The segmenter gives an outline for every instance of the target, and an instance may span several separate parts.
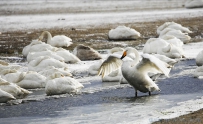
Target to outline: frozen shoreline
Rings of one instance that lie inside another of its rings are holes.
[[[27,114],[32,115],[32,107],[43,107],[38,116],[21,116],[4,118],[0,117],[0,122],[31,123],[65,123],[68,121],[71,123],[100,123],[104,122],[121,123],[151,123],[160,119],[166,119],[176,117],[203,108],[202,95],[201,97],[202,91],[195,92],[195,90],[190,94],[185,93],[183,89],[178,89],[177,94],[172,92],[176,87],[173,87],[171,92],[166,88],[174,85],[172,84],[161,84],[164,93],[150,97],[147,96],[139,97],[137,102],[135,99],[131,98],[134,91],[131,88],[114,84],[106,85],[99,80],[99,77],[94,78],[90,77],[87,77],[79,80],[88,86],[83,92],[91,94],[95,97],[100,97],[112,100],[112,103],[105,103],[105,100],[98,98],[99,102],[93,100],[94,104],[84,102],[86,97],[79,99],[82,95],[77,98],[78,102],[82,101],[88,105],[82,105],[67,107],[69,97],[65,96],[65,98],[47,100],[43,93],[38,96],[39,102],[37,99],[34,103],[32,99],[27,103],[14,106],[0,106],[0,110],[4,111],[9,110],[25,110],[24,106],[28,107]],[[102,3],[100,2],[102,11],[98,13],[98,10],[94,12],[97,6],[97,2],[93,3],[94,7],[89,9],[93,9],[87,13],[76,13],[58,14],[54,13],[46,14],[21,14],[23,15],[14,14],[2,15],[0,18],[0,32],[21,31],[27,31],[58,28],[91,28],[112,25],[116,25],[131,23],[136,25],[136,22],[147,22],[163,20],[183,18],[203,17],[203,9],[187,9],[180,7],[181,3],[176,6],[176,4],[171,5],[172,7],[168,9],[150,10],[144,10],[134,11],[130,8],[124,8],[132,5],[130,3],[119,1],[117,4],[119,8],[122,4],[127,5],[122,9],[126,11],[121,11],[110,10],[110,12],[103,11],[110,6],[109,1]],[[203,47],[203,40],[202,42],[185,44],[183,48],[187,57],[190,59],[194,59],[198,53]],[[174,68],[178,70],[184,67],[189,70],[185,71],[183,70],[171,79],[167,79],[170,80],[181,77],[182,79],[177,81],[182,81],[190,79],[195,81],[191,75],[190,75],[194,69],[195,65],[189,66],[190,63]],[[25,5],[29,10],[29,6],[33,9],[40,10],[44,6],[36,7],[36,5],[41,4],[41,0],[35,1],[36,3],[32,5],[33,1],[28,1]],[[92,64],[90,63],[81,62],[79,66],[77,64],[69,67],[72,69],[77,70],[81,69],[86,70],[86,66]],[[46,107],[59,107],[60,109],[55,108],[47,115],[52,116],[56,114],[53,118],[44,116],[37,117],[44,114],[44,109],[47,113]],[[13,5],[14,8],[8,8],[12,11],[19,7],[20,8],[25,1],[21,1],[17,0]],[[41,105],[44,104],[49,103],[50,100],[53,106]],[[82,3],[78,5],[82,12]],[[68,108],[60,108],[61,104]],[[108,93],[112,90],[116,94]],[[167,4],[168,0],[161,4]],[[131,92],[125,94],[125,90]],[[72,101],[75,101],[74,97],[71,97]],[[7,1],[3,1],[2,4],[9,2]],[[53,4],[52,7],[59,7]],[[67,5],[72,6],[68,4],[64,4],[63,7]],[[89,4],[86,4],[86,8],[88,8]],[[181,99],[183,101],[178,101],[177,99]],[[159,107],[163,107],[163,109],[158,109]],[[119,88],[122,93],[118,92]],[[135,117],[138,121],[134,121]],[[190,61],[189,59],[184,62]],[[182,3],[185,0],[181,0]],[[0,8],[5,10],[6,8]],[[81,65],[84,68],[80,68]],[[101,91],[103,93],[97,93]],[[67,98],[67,101],[63,100]],[[64,103],[60,103],[62,100]],[[78,103],[74,102],[70,104]],[[16,111],[10,111],[14,113]],[[129,117],[129,120],[125,119]],[[149,108],[150,112],[147,111]],[[98,103],[102,101],[103,103]],[[116,5],[112,4],[116,7]]]
[[[188,18],[201,17],[203,14],[203,9],[191,9],[179,8],[181,9],[161,10],[141,11],[137,12],[133,11],[125,12],[119,12],[97,13],[90,13],[68,14],[60,14],[38,15],[17,15],[1,16],[0,21],[0,28],[1,26],[0,32],[16,31],[20,30],[22,31],[26,31],[43,29],[64,28],[62,29],[73,28],[90,28],[106,26],[111,25],[116,25],[128,23],[132,23],[136,24],[136,22],[146,22],[162,20],[173,19],[184,18]]]

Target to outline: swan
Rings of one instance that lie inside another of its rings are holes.
[[[102,78],[102,82],[115,82],[126,83],[126,80],[121,78],[123,78],[121,71],[121,68],[120,68],[116,70],[107,75]],[[108,51],[109,55],[106,56],[112,56],[120,58],[122,54],[125,50],[126,49],[133,49],[135,48],[129,47],[125,48],[125,49],[120,47],[115,47],[113,48]],[[97,75],[100,67],[103,62],[103,60],[100,60],[94,63],[94,64],[90,66],[88,72],[89,70],[89,75]],[[124,58],[123,61],[132,60],[132,59],[136,57],[135,56],[134,54],[130,54]]]
[[[56,95],[68,93],[77,93],[80,89],[84,87],[83,85],[73,78],[69,77],[65,77],[60,73],[55,73],[52,77],[53,79],[48,80],[46,85],[45,87],[45,91],[47,95]]]
[[[37,52],[49,50],[54,51],[56,48],[57,50],[57,48],[43,42],[38,40],[33,40],[31,43],[23,48],[22,53],[24,57],[27,57],[28,53],[31,52]]]
[[[202,66],[203,64],[203,50],[201,51],[197,54],[195,61],[196,59],[196,65],[198,66]]]
[[[170,35],[174,36],[179,39],[185,44],[189,42],[191,39],[191,38],[187,33],[183,33],[179,30],[174,29],[170,28],[166,28],[160,32],[159,37],[160,38],[161,38],[165,35]]]
[[[43,56],[39,56],[41,57],[38,57],[34,60],[30,61],[27,66],[29,67],[27,68],[31,71],[35,71],[38,72],[47,68],[48,67],[53,66],[57,68],[64,68],[64,67],[68,68],[68,65],[65,63],[55,59],[49,57]]]
[[[140,33],[134,29],[124,26],[118,26],[117,28],[113,29],[110,30],[108,34],[109,39],[112,40],[127,40],[132,39],[132,40],[136,39],[140,37]]]
[[[202,8],[203,6],[203,1],[201,0],[188,0],[187,2],[186,0],[185,7],[188,8]]]
[[[69,63],[76,63],[81,61],[77,56],[67,50],[62,48],[59,48],[54,51],[57,55],[61,56],[64,60],[64,62]]]
[[[97,51],[92,48],[91,47],[80,44],[74,48],[73,53],[75,55],[81,60],[83,61],[90,60],[95,60],[102,59],[102,57]]]
[[[45,86],[46,81],[46,77],[36,72],[32,71],[27,71],[29,72],[20,72],[10,73],[6,74],[3,78],[8,81],[14,83],[23,88],[28,89],[44,88]]]
[[[5,103],[11,100],[15,100],[16,98],[12,95],[0,89],[0,103]]]
[[[53,66],[51,66],[47,68],[46,69],[39,72],[39,74],[40,74],[46,77],[47,81],[48,80],[52,77],[50,76],[56,73],[60,73],[64,75],[62,76],[67,76],[72,77],[72,75],[68,69],[69,68],[56,68]]]
[[[179,30],[182,32],[188,33],[192,33],[193,32],[188,29],[189,28],[184,27],[180,24],[173,22],[165,22],[165,23],[158,27],[157,30],[157,34],[161,34],[159,33],[166,28],[169,28]]]
[[[34,52],[30,52],[27,56],[27,61],[29,62],[35,59],[40,56],[48,56],[55,59],[60,61],[64,61],[64,58],[58,55],[54,52],[49,50],[45,50],[47,51]]]
[[[125,52],[124,50],[122,57],[120,58],[110,56],[104,61],[99,70],[99,71],[98,75],[102,75],[103,78],[106,74],[107,75],[114,70],[120,68],[121,65],[121,69],[123,77],[127,80],[130,85],[134,87],[135,91],[135,95],[137,98],[137,90],[144,93],[149,92],[149,95],[151,95],[151,92],[154,91],[160,91],[159,87],[155,84],[149,76],[148,73],[151,72],[155,74],[156,73],[162,73],[168,77],[170,70],[164,65],[162,61],[151,55],[147,54],[142,54],[143,59],[139,62],[139,57],[137,54],[135,59],[131,61],[122,61],[123,58],[127,55],[135,51],[127,50]]]
[[[20,87],[17,85],[13,83],[11,83],[7,81],[0,77],[0,89],[12,95],[17,99],[20,99],[25,98],[28,94],[33,93],[25,89]]]
[[[179,39],[174,36],[170,35],[165,35],[161,37],[163,39],[169,43],[170,43],[180,48],[184,47],[183,46],[183,42]]]
[[[170,58],[179,58],[184,57],[184,53],[183,49],[172,44],[167,42],[164,40],[160,38],[150,38],[145,44],[143,49],[143,53],[147,53],[152,54],[152,53],[164,55]]]
[[[71,45],[72,43],[72,39],[64,35],[57,35],[53,37],[52,37],[51,33],[47,31],[43,31],[39,37],[39,38],[37,39],[42,40],[46,34],[47,36],[47,44],[50,44],[51,46],[58,47],[67,47]]]

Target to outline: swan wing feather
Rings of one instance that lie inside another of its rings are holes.
[[[148,54],[143,54],[142,56],[143,58],[141,62],[137,65],[137,69],[140,70],[141,70],[146,73],[150,72],[155,73],[162,73],[166,75],[168,77],[170,70],[164,63],[164,62],[153,56]]]
[[[113,56],[109,56],[101,65],[98,72],[98,75],[102,75],[102,79],[105,75],[107,75],[121,67],[121,66],[123,62],[122,60],[118,58]]]

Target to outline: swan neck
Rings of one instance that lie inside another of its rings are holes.
[[[135,49],[134,48],[133,53],[134,53],[136,58],[135,58],[133,63],[136,65],[139,61],[140,57],[140,56],[137,50]]]
[[[46,33],[47,37],[47,43],[49,43],[51,41],[52,37],[51,33],[47,31],[44,31],[42,34],[43,37]]]

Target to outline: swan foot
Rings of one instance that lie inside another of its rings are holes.
[[[151,96],[151,92],[149,90],[149,96]]]

